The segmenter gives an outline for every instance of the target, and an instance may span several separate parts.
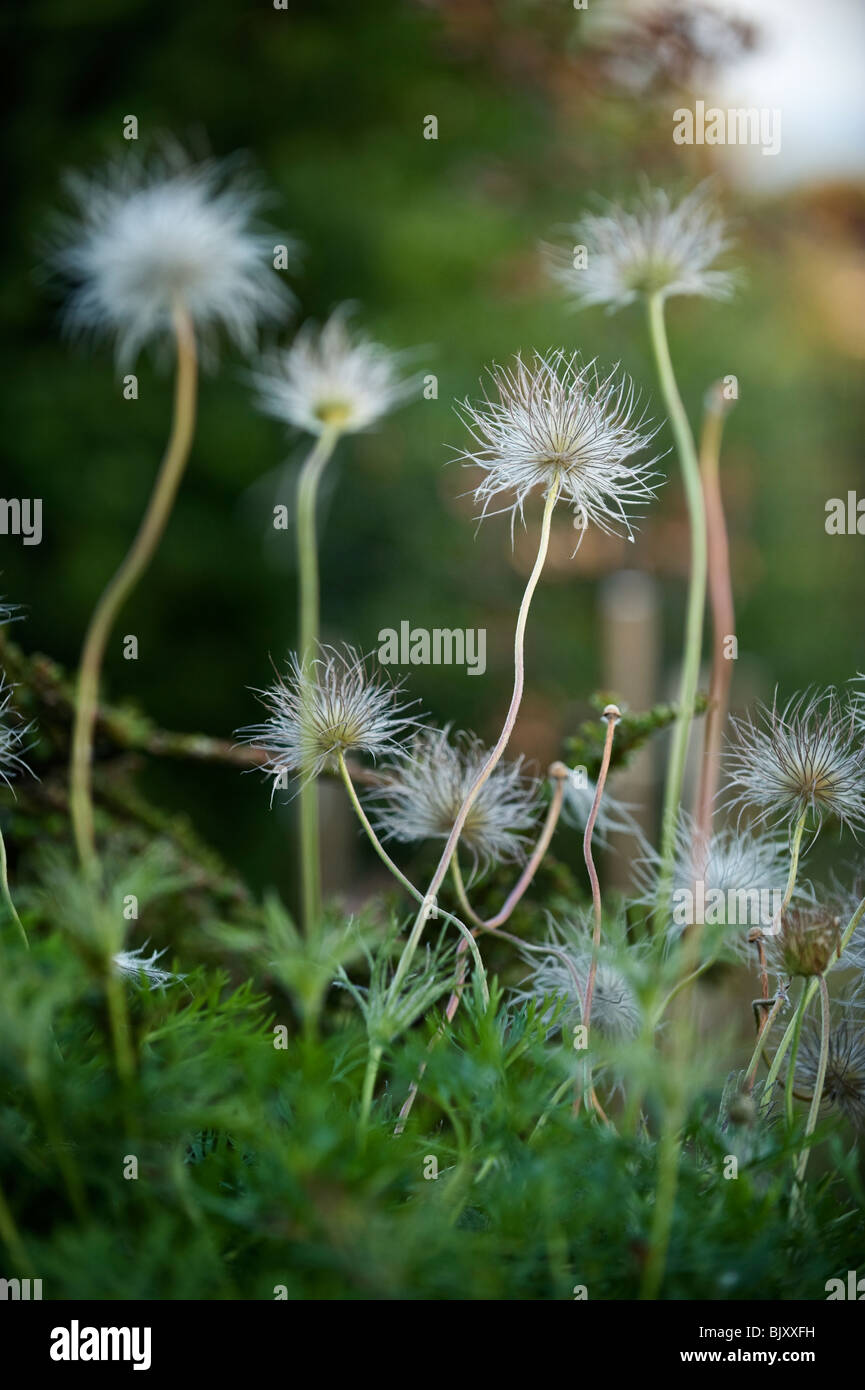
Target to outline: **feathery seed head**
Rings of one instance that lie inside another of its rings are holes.
[[[173,973],[156,966],[155,962],[165,955],[165,950],[152,952],[150,956],[145,958],[145,946],[135,950],[123,951],[115,954],[112,958],[114,966],[118,974],[137,983],[145,983],[148,988],[163,988],[169,983],[182,980],[184,976]]]
[[[778,935],[769,938],[768,959],[773,968],[790,976],[810,977],[824,974],[840,944],[840,919],[822,906],[788,908],[782,915]]]
[[[563,1025],[568,1031],[582,1022],[585,996],[592,959],[592,937],[584,925],[570,921],[559,923],[550,920],[548,941],[536,944],[526,942],[523,955],[532,968],[516,1001],[554,1001],[549,1010],[551,1014],[556,1003],[564,1002]],[[609,1042],[623,1042],[635,1038],[641,1027],[642,1011],[636,992],[624,972],[614,960],[601,955],[598,961],[591,1011],[591,1025]]]
[[[256,691],[268,711],[268,719],[241,731],[244,742],[262,747],[269,755],[263,769],[274,779],[274,792],[289,773],[307,781],[332,767],[339,753],[363,752],[375,757],[395,750],[403,734],[418,726],[418,719],[406,713],[413,703],[399,700],[400,687],[386,680],[380,673],[371,674],[363,658],[350,645],[341,650],[321,646],[319,654],[304,665],[295,653],[289,659],[287,674],[264,691]]]
[[[701,185],[676,205],[664,190],[646,187],[631,209],[610,203],[601,214],[587,214],[570,228],[575,244],[586,248],[585,267],[576,268],[571,257],[560,248],[548,248],[551,272],[555,280],[572,293],[580,307],[605,303],[611,311],[631,303],[641,296],[697,295],[712,298],[728,298],[735,285],[735,275],[711,268],[715,260],[729,245],[724,224],[708,201],[705,186]]]
[[[23,723],[12,703],[14,687],[8,683],[4,673],[0,672],[0,780],[10,786],[15,776],[21,773],[30,774],[30,769],[24,760],[22,754],[27,751],[26,739],[34,727],[33,723]]]
[[[596,792],[596,784],[584,774],[583,769],[568,769],[562,809],[563,823],[583,831],[588,821]],[[640,827],[632,814],[630,807],[616,798],[605,788],[594,826],[594,842],[603,845],[610,834],[626,834],[641,837]]]
[[[498,399],[486,395],[481,404],[464,401],[457,409],[477,445],[460,456],[465,464],[482,468],[485,475],[473,493],[485,516],[491,503],[503,493],[511,499],[496,510],[522,514],[526,497],[538,486],[546,493],[558,482],[561,498],[573,508],[581,527],[592,523],[606,532],[632,534],[629,512],[653,499],[659,475],[652,471],[656,458],[633,463],[633,457],[646,449],[657,431],[648,426],[630,379],[612,372],[602,379],[594,363],[584,364],[577,353],[568,355],[561,348],[525,361],[518,353],[510,367],[493,366],[488,373]]]
[[[403,842],[448,838],[465,799],[489,757],[489,752],[475,736],[461,732],[451,740],[451,727],[422,731],[388,771],[387,780],[372,793],[372,815],[378,830],[387,838]],[[540,806],[537,780],[526,776],[521,758],[510,762],[500,761],[480,790],[468,814],[460,842],[471,855],[475,869],[525,858],[526,836],[537,822]]]
[[[169,333],[177,307],[186,310],[206,344],[220,327],[244,352],[253,349],[259,322],[282,318],[291,297],[272,267],[275,236],[255,227],[263,196],[248,178],[240,178],[232,162],[212,160],[192,165],[173,147],[150,163],[134,158],[91,176],[74,175],[68,182],[79,216],[65,219],[54,263],[71,288],[65,319],[71,329],[101,331],[115,336],[119,364],[132,364],[143,344]]]
[[[859,1023],[850,1016],[844,1016],[831,1028],[823,1096],[824,1102],[837,1107],[858,1131],[865,1131],[865,1031]],[[821,1041],[819,1029],[803,1032],[797,1058],[795,1072],[796,1081],[803,1089],[813,1092],[819,1075]]]
[[[404,356],[349,330],[348,321],[349,306],[339,307],[321,329],[310,322],[303,326],[288,349],[270,354],[254,378],[264,412],[298,429],[319,435],[327,426],[343,432],[361,432],[406,399],[415,388],[416,380],[401,375]]]
[[[756,810],[758,822],[777,817],[794,824],[806,812],[817,829],[825,817],[834,818],[855,832],[865,824],[865,748],[856,726],[855,712],[844,707],[833,688],[822,692],[808,692],[791,700],[783,710],[758,705],[757,716],[731,720],[734,732],[728,765],[732,795],[729,804]]]
[[[716,828],[698,862],[695,858],[697,834],[694,818],[681,812],[676,827],[673,872],[673,912],[666,937],[672,945],[687,928],[696,924],[725,927],[724,945],[741,959],[752,959],[753,950],[748,939],[750,928],[769,924],[781,900],[789,869],[789,847],[786,839],[740,825]],[[661,858],[656,850],[649,848],[636,862],[637,902],[651,909],[657,899]],[[796,889],[800,896],[807,896],[809,890],[801,882]]]

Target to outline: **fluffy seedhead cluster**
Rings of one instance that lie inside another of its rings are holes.
[[[865,1130],[865,1033],[859,1021],[852,1016],[843,1015],[833,1026],[830,1033],[827,1065],[823,1094],[825,1102],[836,1107],[859,1132]],[[821,1042],[819,1031],[813,1028],[804,1034],[800,1045],[795,1072],[797,1088],[810,1093],[816,1087],[819,1074]]]
[[[748,941],[750,927],[770,924],[775,902],[780,902],[789,869],[789,851],[786,839],[742,825],[737,827],[721,826],[712,833],[707,843],[701,847],[693,818],[683,813],[677,822],[673,874],[673,909],[668,928],[668,940],[675,943],[689,926],[707,923],[726,927],[724,944],[727,951],[746,960],[752,958],[754,952]],[[660,855],[649,847],[633,866],[637,889],[636,901],[650,910],[657,898]],[[808,897],[805,885],[799,887],[799,895]]]
[[[550,1015],[561,1009],[556,1021],[568,1032],[583,1021],[587,988],[592,959],[592,938],[583,924],[569,920],[558,922],[550,920],[546,939],[537,944],[526,944],[523,955],[530,967],[528,976],[515,996],[515,1003],[534,1002]],[[635,989],[617,962],[602,955],[598,960],[591,1010],[591,1025],[609,1042],[622,1042],[635,1038],[642,1027],[643,1012]]]
[[[177,307],[183,308],[205,338],[220,328],[246,352],[254,348],[258,324],[283,318],[291,297],[273,268],[274,243],[285,240],[257,225],[264,197],[251,178],[233,162],[212,160],[194,165],[173,148],[151,162],[129,158],[93,176],[72,176],[68,182],[78,215],[63,222],[52,262],[70,287],[66,313],[69,329],[114,335],[119,364],[130,365],[143,345],[170,332]]]
[[[321,328],[311,323],[303,326],[288,349],[270,354],[254,377],[263,411],[296,429],[319,435],[327,427],[342,432],[357,432],[366,429],[412,394],[416,385],[416,378],[404,375],[404,356],[350,330],[347,306],[341,306]]]
[[[733,273],[713,268],[716,260],[729,245],[723,221],[717,216],[703,184],[677,204],[663,190],[647,188],[631,208],[609,203],[600,214],[587,214],[569,229],[575,246],[585,249],[585,259],[576,264],[572,252],[550,247],[549,253],[552,276],[572,295],[579,306],[606,305],[611,311],[629,304],[640,297],[656,295],[666,298],[683,294],[725,299],[736,285]]]
[[[511,366],[490,368],[490,388],[479,405],[465,400],[459,410],[474,439],[474,447],[462,455],[463,461],[484,471],[474,495],[484,514],[500,498],[508,499],[493,510],[522,515],[527,496],[539,487],[545,494],[557,484],[560,498],[572,507],[580,526],[592,524],[607,532],[623,532],[631,537],[631,514],[652,500],[659,477],[653,470],[657,458],[639,460],[655,436],[640,408],[632,381],[614,371],[603,378],[593,363],[584,364],[578,355],[557,350],[525,360],[518,354]]]
[[[785,821],[795,824],[804,814],[815,829],[826,819],[833,819],[857,832],[865,823],[865,748],[854,708],[844,704],[833,688],[820,692],[808,692],[791,700],[784,708],[759,706],[755,715],[731,720],[734,733],[727,765],[730,784],[730,804],[755,815],[758,821]]]
[[[418,734],[395,762],[383,770],[383,782],[371,795],[372,817],[380,833],[387,839],[405,842],[447,839],[465,799],[489,759],[489,750],[474,736],[465,732],[452,735],[450,725],[440,730],[426,730]],[[525,773],[523,758],[499,762],[478,793],[467,816],[460,840],[476,870],[500,862],[510,862],[524,858],[528,833],[535,827],[540,809],[538,781]]]
[[[268,688],[256,692],[269,713],[265,721],[239,731],[243,742],[262,748],[267,756],[263,766],[274,783],[274,790],[286,785],[288,777],[312,778],[332,769],[339,754],[363,753],[375,758],[395,751],[404,736],[420,723],[409,711],[415,703],[401,700],[399,688],[378,672],[374,673],[353,647],[340,648],[322,647],[317,655],[304,664],[294,653],[289,659],[287,673]]]
[[[23,722],[14,707],[13,702],[14,689],[7,681],[4,673],[0,672],[0,779],[8,786],[17,775],[30,773],[30,769],[24,760],[23,755],[28,749],[27,739],[33,728],[33,724]]]

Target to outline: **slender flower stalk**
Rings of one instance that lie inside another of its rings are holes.
[[[416,901],[423,902],[423,896],[392,860],[382,845],[360,801],[350,775],[343,752],[338,753],[339,772],[353,808],[376,854],[396,879]],[[370,1048],[362,1086],[359,1120],[359,1131],[364,1134],[368,1126],[376,1079],[383,1055],[383,1047],[375,1042]],[[489,994],[483,962],[473,936],[459,919],[443,910],[440,915],[457,927],[463,937],[459,950],[471,950],[482,989],[485,1004],[489,1004]]]
[[[320,329],[313,323],[305,324],[288,350],[271,353],[254,377],[263,411],[290,426],[313,434],[317,440],[300,471],[297,488],[297,545],[299,588],[299,653],[302,667],[313,659],[320,639],[320,601],[316,518],[319,482],[341,436],[366,430],[412,393],[416,380],[400,376],[403,356],[348,330],[349,305],[342,305]],[[318,786],[313,778],[306,776],[300,792],[300,847],[302,914],[307,936],[315,934],[321,925],[322,899]]]
[[[0,888],[5,906],[10,916],[13,921],[25,947],[29,949],[29,942],[26,931],[17,912],[11,893],[8,880],[8,867],[5,840],[0,830]]]
[[[719,475],[719,463],[723,427],[729,404],[722,395],[720,385],[715,385],[707,400],[700,444],[700,467],[707,527],[709,597],[712,616],[713,654],[708,708],[705,716],[702,764],[695,813],[695,859],[698,869],[711,840],[713,812],[720,774],[721,736],[726,717],[733,665],[726,651],[726,641],[734,634],[735,621],[728,539]]]
[[[301,663],[307,669],[312,660],[320,639],[320,602],[316,521],[318,489],[322,475],[339,438],[339,429],[331,424],[323,429],[302,467],[297,487],[297,543],[299,586],[299,643]],[[300,790],[300,835],[302,914],[306,934],[311,937],[318,929],[322,912],[322,896],[319,815],[319,790],[316,778],[306,775]]]
[[[615,728],[621,717],[619,709],[612,703],[604,709],[602,716],[607,724],[607,729],[600,768],[593,803],[585,829],[583,843],[584,859],[591,883],[594,919],[592,961],[587,982],[583,1023],[588,1031],[590,1023],[593,996],[601,938],[602,918],[602,907],[599,881],[592,854],[592,837],[609,769]]]
[[[169,440],[151,497],[132,547],[97,603],[86,633],[80,664],[70,767],[70,808],[76,845],[82,867],[91,874],[97,870],[92,790],[93,743],[101,672],[107,643],[118,614],[151,561],[168,522],[192,444],[195,424],[197,388],[197,356],[194,325],[186,308],[179,302],[174,309],[174,327],[177,349],[177,367],[173,420]]]
[[[761,1109],[766,1111],[771,1103],[774,1089],[795,1029],[795,1018],[791,1020],[776,1050],[761,1096]],[[848,946],[865,914],[865,897],[863,897],[853,913],[830,960],[828,970],[840,958]],[[818,984],[816,979],[811,979],[804,990],[804,1007],[807,1007],[817,990]]]
[[[552,516],[560,488],[558,476],[546,492],[538,553],[521,602],[517,620],[514,643],[515,676],[512,696],[502,731],[486,762],[479,772],[460,809],[446,843],[396,970],[392,988],[396,989],[409,968],[429,917],[435,905],[435,899],[448,871],[463,828],[477,796],[503,756],[513,731],[522,698],[525,679],[525,633],[531,602],[545,562],[549,545]]]
[[[806,1141],[813,1133],[816,1125],[825,1084],[830,1044],[830,1003],[825,976],[821,974],[816,982],[820,991],[821,1009],[821,1039],[818,1068],[804,1135]],[[791,1218],[795,1218],[801,1206],[802,1196],[802,1188],[811,1150],[811,1145],[806,1145],[794,1163],[795,1173],[795,1184],[791,1206]],[[796,1071],[792,1054],[789,1066],[791,1075]]]
[[[690,574],[682,669],[677,714],[670,745],[662,819],[661,850],[655,918],[655,932],[665,931],[669,914],[677,820],[680,810],[686,758],[697,693],[701,657],[708,568],[705,506],[695,443],[677,384],[666,334],[663,295],[654,292],[647,301],[650,335],[662,392],[668,413],[681,467],[690,524]]]

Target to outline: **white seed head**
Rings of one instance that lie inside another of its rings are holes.
[[[399,699],[400,688],[378,674],[371,674],[363,658],[350,646],[341,650],[322,646],[318,655],[303,665],[295,653],[289,659],[287,673],[266,690],[256,692],[269,713],[265,722],[240,730],[244,742],[264,748],[269,757],[263,768],[274,780],[274,792],[288,773],[306,780],[332,768],[339,753],[362,752],[374,757],[395,751],[407,731],[418,726],[418,719],[406,713],[411,705]]]
[[[624,532],[631,537],[630,510],[647,504],[653,498],[658,477],[651,469],[657,460],[631,461],[649,445],[656,431],[648,428],[630,379],[613,372],[601,379],[593,362],[584,365],[578,355],[557,350],[525,360],[518,354],[510,367],[495,366],[488,371],[496,399],[487,394],[480,405],[464,401],[458,409],[477,446],[460,455],[466,465],[480,467],[485,473],[474,494],[485,516],[492,502],[504,494],[509,500],[494,510],[522,514],[526,498],[538,486],[546,493],[558,482],[561,499],[571,506],[582,528],[591,522],[606,532]]]
[[[141,947],[134,950],[116,953],[113,957],[113,963],[118,974],[137,983],[144,983],[149,988],[163,988],[169,983],[184,980],[184,976],[173,973],[156,966],[155,962],[165,955],[166,951],[153,951],[149,957],[144,957],[145,947]]]
[[[414,392],[417,379],[403,376],[404,356],[349,330],[347,305],[336,310],[322,328],[310,323],[304,324],[288,349],[270,354],[254,377],[263,411],[293,427],[316,435],[329,426],[345,433],[365,430]]]
[[[787,839],[743,825],[718,827],[712,834],[706,848],[697,856],[697,833],[694,819],[682,812],[676,826],[672,889],[675,911],[668,924],[667,939],[672,945],[688,927],[696,924],[698,899],[698,877],[701,884],[704,915],[717,925],[726,926],[725,945],[735,956],[752,961],[755,949],[748,939],[750,929],[763,925],[762,912],[774,913],[777,893],[783,896],[789,869],[789,847]],[[649,847],[634,864],[638,894],[635,901],[651,909],[657,901],[661,855]],[[797,885],[797,898],[807,898],[810,890],[801,880]],[[723,905],[719,902],[718,894],[723,894]]]
[[[550,920],[548,940],[540,943],[526,943],[523,954],[532,968],[517,997],[517,1002],[534,1000],[539,1004],[547,1003],[551,1014],[557,1004],[563,1003],[562,1026],[569,1030],[582,1022],[585,996],[592,959],[592,937],[584,925],[570,921],[559,923]],[[610,1042],[623,1042],[635,1038],[641,1027],[642,1011],[635,989],[616,961],[601,954],[598,961],[591,1008],[591,1026]]]
[[[565,790],[562,809],[562,819],[564,823],[580,830],[584,830],[588,821],[596,791],[596,784],[577,769],[569,769],[565,784]],[[632,808],[611,795],[606,786],[595,821],[593,836],[594,843],[603,845],[610,834],[627,834],[642,837],[639,825],[632,813]]]
[[[16,776],[22,773],[32,775],[31,771],[22,756],[27,750],[27,738],[34,728],[33,723],[23,723],[12,703],[14,688],[7,681],[4,673],[0,672],[0,780],[8,786]],[[14,611],[9,607],[10,614]]]
[[[845,1011],[839,1019],[833,1021],[830,1033],[823,1097],[824,1103],[836,1106],[858,1132],[865,1130],[865,1030],[857,1019]],[[819,1076],[821,1040],[819,1029],[813,1028],[803,1033],[796,1062],[795,1077],[798,1088],[812,1094]]]
[[[824,818],[832,818],[856,831],[865,824],[865,748],[856,724],[855,711],[844,707],[833,688],[820,692],[808,692],[791,700],[783,710],[758,705],[756,716],[731,720],[734,732],[729,755],[730,804],[754,811],[759,822],[774,819],[796,822],[804,812],[818,829]]]
[[[220,328],[245,352],[254,348],[259,323],[282,318],[291,297],[273,267],[274,244],[294,245],[255,226],[263,195],[248,177],[240,177],[232,163],[214,160],[191,165],[173,148],[151,163],[132,158],[93,176],[74,175],[68,181],[79,215],[64,222],[60,244],[54,255],[55,266],[70,287],[66,318],[70,330],[103,332],[115,337],[119,364],[131,364],[144,344],[169,334],[176,307],[185,309],[207,347]]]
[[[701,185],[676,205],[665,191],[647,187],[631,209],[609,203],[601,214],[587,214],[569,229],[575,245],[586,248],[585,267],[575,268],[572,251],[548,247],[551,275],[572,294],[580,307],[602,303],[612,310],[628,305],[641,296],[659,295],[664,298],[680,295],[727,298],[737,282],[733,273],[711,268],[716,259],[729,246],[724,223],[716,214],[707,197],[705,185]]]
[[[371,794],[371,816],[383,837],[404,843],[448,837],[466,798],[489,757],[489,750],[474,736],[463,732],[451,738],[450,725],[440,730],[423,730],[387,770],[384,783]],[[528,834],[536,824],[540,807],[537,779],[527,776],[521,759],[499,762],[480,790],[470,810],[459,843],[469,852],[475,870],[524,859]]]

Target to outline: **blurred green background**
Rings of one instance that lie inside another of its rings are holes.
[[[476,391],[485,364],[518,351],[562,345],[627,369],[659,409],[641,311],[573,313],[547,279],[538,246],[600,194],[631,197],[640,176],[679,191],[709,172],[705,150],[676,147],[670,137],[670,87],[634,94],[616,84],[585,34],[584,15],[564,3],[371,0],[287,4],[148,0],[38,0],[4,18],[4,66],[12,113],[6,123],[2,298],[6,332],[0,389],[6,422],[2,495],[43,498],[44,540],[37,548],[0,536],[1,590],[28,610],[15,638],[74,667],[89,611],[136,530],[167,432],[171,378],[142,356],[139,401],[125,403],[109,349],[65,342],[40,256],[65,171],[124,155],[123,116],[138,116],[141,148],[166,132],[216,156],[246,149],[273,192],[270,222],[302,242],[296,323],[353,299],[359,324],[393,348],[418,348],[418,368],[438,375],[438,400],[412,402],[370,434],[341,443],[323,495],[321,549],[325,637],[374,649],[379,629],[408,618],[414,626],[487,628],[488,668],[482,679],[435,666],[405,673],[430,715],[495,736],[510,693],[512,622],[530,557],[519,535],[513,552],[506,517],[474,528],[465,472],[449,460],[467,439],[452,402]],[[813,187],[771,197],[738,192],[721,178],[719,198],[734,223],[743,286],[729,304],[674,300],[669,316],[673,352],[695,426],[706,387],[723,374],[737,375],[742,399],[728,422],[723,469],[734,565],[740,648],[733,699],[844,679],[863,667],[862,538],[825,535],[825,500],[865,486],[861,461],[861,371],[865,348],[865,199],[850,185]],[[255,411],[246,364],[228,352],[202,386],[199,435],[175,513],[154,565],[123,615],[105,671],[109,695],[134,697],[163,727],[226,736],[260,716],[253,694],[294,643],[296,600],[292,533],[272,531],[272,505],[290,501],[294,471],[306,445]],[[606,679],[598,596],[605,577],[623,564],[655,576],[661,600],[663,659],[657,696],[671,690],[682,625],[687,536],[674,458],[668,458],[669,480],[633,545],[588,542],[574,561],[570,516],[563,516],[533,611],[528,648],[528,694],[516,743],[543,764],[586,712],[586,697]],[[153,799],[185,811],[249,882],[294,892],[289,810],[271,810],[260,778],[226,767],[152,761],[143,776]],[[122,634],[139,635],[139,661],[122,660]],[[438,140],[422,138],[426,115],[438,116]]]

